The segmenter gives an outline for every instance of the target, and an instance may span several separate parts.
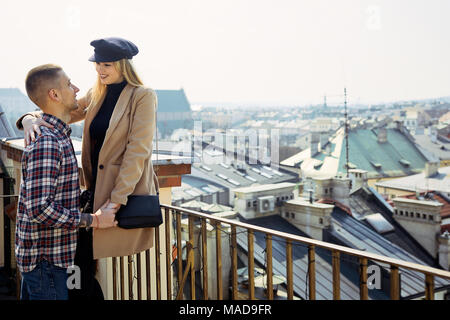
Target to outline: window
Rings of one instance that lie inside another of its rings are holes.
[[[251,207],[251,203],[249,200],[247,203],[247,208],[250,208]]]
[[[291,213],[291,218],[294,219],[295,219],[295,213]]]
[[[400,211],[400,215],[403,216],[403,211]]]
[[[394,212],[395,215],[398,215],[398,209],[395,209]]]
[[[425,219],[426,219],[426,214],[422,214],[422,218]]]
[[[285,218],[289,218],[289,212],[286,212],[285,214]]]
[[[256,207],[257,206],[257,202],[255,199],[253,202],[253,207]]]
[[[319,218],[319,224],[323,224],[323,218]]]
[[[433,215],[429,215],[429,221],[433,221]]]
[[[293,199],[294,196],[292,195],[291,194],[290,199]]]

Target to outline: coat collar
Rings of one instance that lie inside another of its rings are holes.
[[[105,135],[104,144],[105,144],[114,131],[118,124],[125,111],[129,105],[131,100],[132,95],[134,91],[135,87],[129,84],[127,84],[121,93],[115,107],[110,120],[110,123]],[[97,111],[98,113],[98,108]]]

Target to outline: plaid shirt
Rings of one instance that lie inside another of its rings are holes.
[[[42,134],[35,141],[25,148],[22,158],[22,176],[16,224],[16,259],[20,272],[28,272],[33,270],[38,262],[44,259],[54,265],[65,268],[73,265],[77,242],[78,225],[80,221],[79,200],[80,192],[78,168],[76,157],[70,137],[71,129],[66,123],[51,115],[43,113],[42,119],[53,125],[54,129],[41,127]]]

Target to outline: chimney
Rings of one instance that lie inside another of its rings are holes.
[[[350,195],[351,183],[351,179],[344,176],[340,176],[338,175],[332,179],[332,188],[331,193],[332,199],[338,201],[343,204],[349,207],[350,207],[349,199]]]
[[[350,187],[351,181],[350,179],[342,176],[337,176],[332,178],[314,178],[315,188],[315,198],[320,199],[322,198],[335,200],[347,206],[349,206]]]
[[[387,141],[387,129],[384,127],[378,129],[377,139],[378,143],[386,143]]]
[[[426,200],[419,200],[404,198],[394,198],[393,200],[395,208],[393,218],[404,228],[435,258],[437,258],[439,245],[437,239],[441,231],[441,219],[440,212],[443,205],[442,203],[436,201]]]
[[[368,176],[367,178],[368,171],[357,169],[351,169],[349,170],[349,174],[352,184],[351,193],[359,189],[364,187],[368,188]]]
[[[440,266],[446,270],[450,271],[450,232],[446,231],[441,235],[440,235],[438,239],[439,243],[439,262]]]
[[[281,216],[299,229],[307,234],[312,238],[318,240],[323,241],[323,230],[331,226],[331,212],[333,211],[334,205],[318,203],[316,202],[312,203],[304,199],[299,198],[291,200],[284,203]]]
[[[425,173],[425,178],[429,178],[439,173],[438,169],[439,169],[440,164],[439,161],[427,161],[425,164],[424,175]]]

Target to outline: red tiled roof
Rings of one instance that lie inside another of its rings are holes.
[[[445,224],[447,225],[441,225],[441,234],[442,234],[446,231],[450,232],[450,224]]]

